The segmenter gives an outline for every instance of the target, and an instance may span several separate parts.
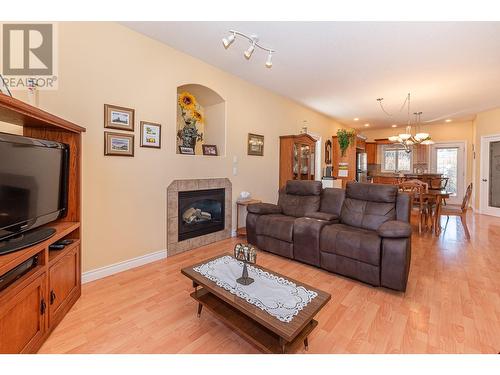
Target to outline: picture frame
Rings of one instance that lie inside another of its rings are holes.
[[[104,107],[104,127],[107,128],[120,130],[129,131],[133,132],[135,124],[135,110],[130,108],[122,107],[113,105],[105,104]]]
[[[185,155],[195,155],[195,153],[194,148],[190,147],[178,146],[179,148],[179,153]]]
[[[208,145],[204,144],[202,145],[203,155],[212,156],[218,156],[218,152],[217,147],[216,145]]]
[[[110,132],[104,132],[104,155],[109,156],[123,156],[134,157],[134,134],[129,134]]]
[[[140,147],[153,148],[161,149],[161,124],[151,122],[141,121],[140,124],[140,130],[141,134],[140,139]]]
[[[248,148],[247,151],[248,155],[259,156],[263,156],[264,154],[264,137],[265,136],[256,134],[250,133],[248,133],[248,145],[247,143]]]

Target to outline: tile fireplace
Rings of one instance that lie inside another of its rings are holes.
[[[232,219],[232,184],[228,178],[210,178],[208,179],[193,179],[175,180],[167,187],[167,256],[173,255],[231,237]]]

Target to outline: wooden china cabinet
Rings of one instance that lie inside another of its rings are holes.
[[[280,180],[279,182],[280,188],[285,186],[287,180],[314,180],[315,166],[315,146],[316,140],[308,134],[301,134],[299,135],[294,135],[280,136]]]

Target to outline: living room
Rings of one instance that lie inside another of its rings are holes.
[[[148,21],[148,16],[135,18],[134,6],[128,15],[104,17],[129,21],[72,21],[74,13],[55,18],[12,13],[2,21],[2,56],[0,110],[0,281],[0,353],[58,354],[235,354],[298,353],[306,364],[310,354],[492,354],[500,352],[499,262],[497,252],[500,200],[494,165],[500,128],[498,22],[370,22],[363,16],[350,18],[366,22],[312,21],[308,22],[240,21],[237,13],[204,21]],[[23,72],[23,50],[25,59],[36,66],[31,74]],[[27,329],[27,310],[36,312],[36,322]],[[44,188],[51,167],[59,180]],[[24,210],[37,193],[43,202]],[[376,20],[396,21],[406,17],[397,15]],[[50,39],[50,59],[43,50]],[[22,189],[30,190],[21,202]],[[40,72],[50,65],[50,74]]]

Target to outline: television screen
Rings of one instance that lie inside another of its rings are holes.
[[[67,145],[61,143],[5,134],[0,133],[0,240],[42,225],[61,217],[66,213],[67,199],[67,178],[69,150]]]

